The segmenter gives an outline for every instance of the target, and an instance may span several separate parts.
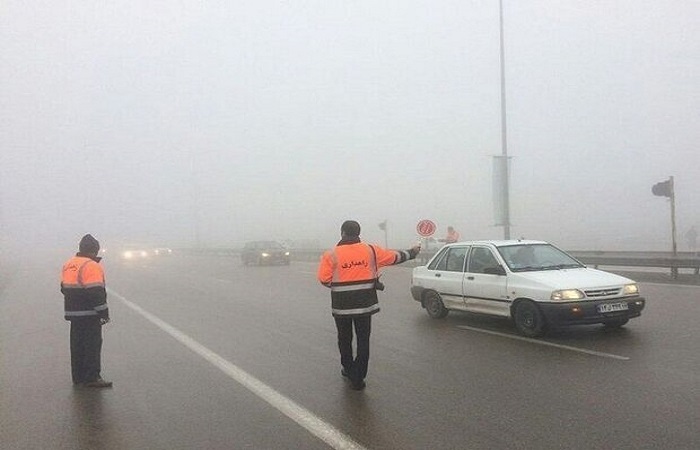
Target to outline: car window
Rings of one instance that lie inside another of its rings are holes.
[[[437,268],[444,259],[448,249],[447,248],[443,248],[432,260],[428,267],[429,270],[445,270],[443,269],[439,269]]]
[[[493,273],[493,269],[496,269],[499,265],[497,260],[491,251],[491,250],[485,247],[474,247],[471,252],[468,267],[468,272],[473,273],[488,273],[486,269],[492,269],[491,273]]]
[[[464,263],[468,248],[469,247],[450,247],[445,252],[444,256],[440,260],[435,267],[435,270],[440,270],[454,272],[462,272],[464,269]]]
[[[526,271],[552,270],[583,267],[584,266],[571,256],[559,249],[549,244],[524,244],[500,247],[497,249],[513,272]]]
[[[267,249],[280,249],[285,248],[281,244],[275,241],[256,241],[252,242],[246,243],[245,248],[250,249],[264,250]]]

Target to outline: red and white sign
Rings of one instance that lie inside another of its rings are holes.
[[[433,235],[437,228],[434,222],[430,220],[425,219],[419,221],[416,227],[417,232],[420,236],[424,237],[428,237]]]

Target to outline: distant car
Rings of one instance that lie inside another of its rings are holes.
[[[153,254],[157,256],[168,256],[172,255],[173,252],[171,248],[163,247],[158,247],[153,250]]]
[[[277,264],[290,265],[290,251],[281,244],[275,241],[252,241],[246,243],[241,253],[241,260],[244,265],[256,264],[259,265],[270,265]]]
[[[530,337],[542,336],[550,326],[601,323],[609,327],[622,327],[630,318],[639,317],[646,303],[634,281],[618,275],[587,267],[565,252],[545,241],[480,241],[462,242],[445,245],[430,260],[427,265],[413,268],[411,293],[432,318],[445,318],[450,310],[464,311],[511,318],[520,334]]]
[[[142,247],[132,247],[134,248],[128,247],[130,248],[125,248],[120,251],[120,258],[124,260],[139,260],[148,258],[152,255],[146,247],[140,248]]]

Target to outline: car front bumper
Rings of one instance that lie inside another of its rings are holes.
[[[619,320],[628,319],[640,316],[645,306],[645,298],[639,297],[623,298],[589,301],[582,301],[562,303],[538,303],[549,324],[556,325],[593,324]],[[618,310],[607,312],[600,312],[601,305],[618,305],[621,304],[627,304],[627,310]]]

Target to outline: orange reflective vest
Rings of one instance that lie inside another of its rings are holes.
[[[380,311],[375,285],[378,278],[378,268],[403,262],[416,256],[407,251],[398,251],[384,249],[375,245],[369,245],[356,240],[345,242],[341,241],[335,248],[324,253],[321,259],[317,275],[318,281],[331,288],[332,314],[336,317],[351,317],[370,315]]]
[[[63,266],[61,280],[61,291],[64,295],[64,314],[67,321],[80,317],[98,316],[102,318],[109,318],[109,313],[106,301],[105,278],[103,269],[99,263],[100,259],[78,254],[67,261]]]
[[[445,240],[446,243],[452,243],[459,242],[460,238],[460,234],[455,230],[451,232],[448,232],[446,237]]]

